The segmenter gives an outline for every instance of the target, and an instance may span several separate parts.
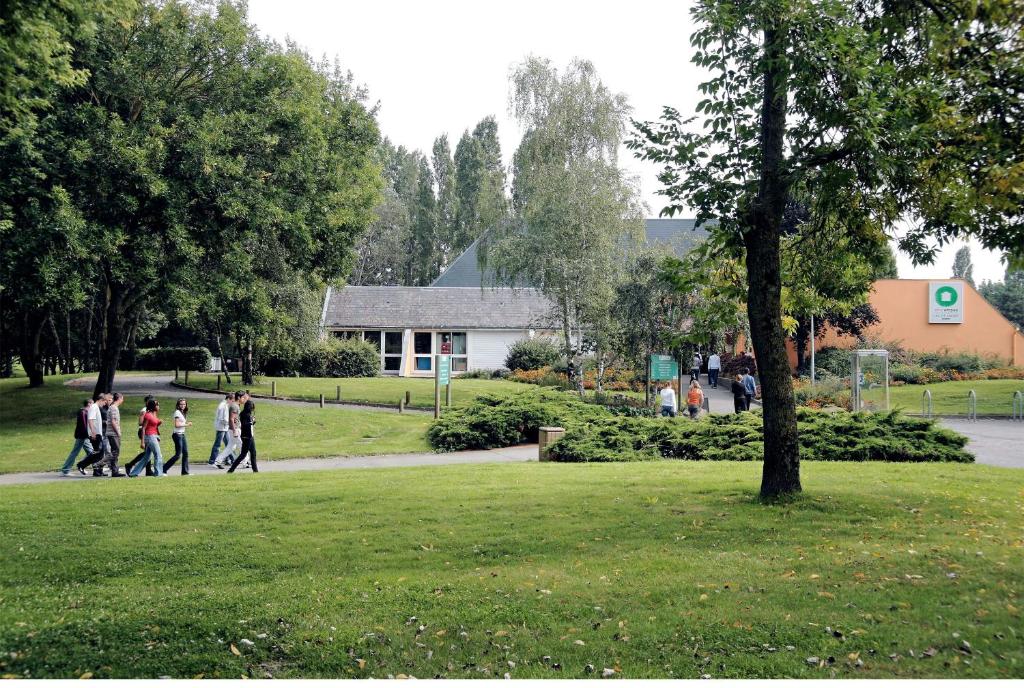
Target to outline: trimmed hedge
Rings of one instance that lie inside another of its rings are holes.
[[[550,447],[552,461],[575,462],[635,461],[668,458],[688,460],[761,460],[764,451],[761,413],[713,414],[697,421],[622,416],[605,407],[581,401],[572,394],[551,390],[530,391],[508,397],[482,396],[475,403],[434,422],[427,437],[436,450],[488,449],[536,441],[539,426],[556,425],[566,428],[566,435]],[[933,420],[907,417],[896,412],[878,413],[822,412],[798,408],[799,437],[802,459],[830,461],[946,462],[973,462],[973,456],[965,451],[966,437],[937,426]]]
[[[505,367],[512,371],[522,370],[526,371],[537,370],[548,366],[552,366],[559,361],[561,354],[559,348],[556,343],[549,339],[541,337],[534,339],[520,339],[511,345],[505,360]]]
[[[345,378],[378,377],[380,370],[380,354],[377,347],[367,342],[356,339],[344,339],[332,338],[319,342],[301,355],[299,362],[299,370],[303,376],[314,377],[338,377]]]
[[[211,352],[206,347],[160,347],[138,349],[134,361],[133,370],[168,370],[175,369],[205,372],[211,368],[212,360]]]

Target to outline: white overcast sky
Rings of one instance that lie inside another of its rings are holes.
[[[378,103],[381,132],[396,144],[429,152],[436,137],[447,132],[452,149],[463,132],[487,115],[497,116],[503,155],[507,166],[522,134],[507,112],[509,68],[530,54],[547,57],[560,67],[576,56],[592,61],[606,86],[627,95],[638,120],[656,120],[665,104],[689,113],[696,102],[701,74],[690,62],[688,1],[640,0],[614,4],[568,0],[519,0],[512,4],[452,0],[352,2],[337,0],[249,0],[249,17],[263,33],[281,41],[289,37],[315,57],[337,58],[369,92],[370,103]],[[623,149],[620,162],[639,179],[642,195],[655,218],[663,206],[654,165],[637,161]],[[947,247],[932,266],[913,267],[908,257],[897,253],[901,278],[948,278],[955,252],[962,244]],[[1005,271],[998,256],[973,243],[974,281],[1001,280]]]

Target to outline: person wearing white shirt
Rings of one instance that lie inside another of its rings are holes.
[[[181,462],[181,475],[189,475],[189,457],[186,432],[186,428],[192,425],[192,422],[187,420],[188,408],[187,399],[179,398],[176,403],[175,410],[173,414],[173,425],[172,438],[176,452],[171,459],[164,464],[164,472],[168,473],[173,464],[180,458]]]
[[[709,385],[713,388],[717,388],[718,377],[721,369],[721,361],[720,357],[717,353],[713,353],[709,356],[708,363],[708,379]]]
[[[222,446],[227,447],[230,443],[229,433],[230,429],[229,420],[229,403],[233,398],[233,393],[228,393],[216,408],[214,423],[215,439],[210,455],[208,464],[212,465],[216,462],[217,456],[220,453]]]
[[[661,417],[676,417],[677,411],[677,403],[675,391],[670,384],[664,384],[659,393],[661,401]]]

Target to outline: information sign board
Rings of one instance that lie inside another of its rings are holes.
[[[655,381],[669,380],[673,380],[677,378],[679,373],[678,362],[675,358],[670,355],[658,354],[652,354],[650,362],[651,373],[650,378]]]

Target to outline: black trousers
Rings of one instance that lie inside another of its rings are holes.
[[[172,465],[181,457],[181,475],[189,475],[189,458],[187,441],[184,434],[173,433],[172,438],[175,449],[175,453],[171,459],[164,463],[164,472],[168,474]]]
[[[118,464],[120,449],[120,437],[113,435],[107,435],[106,438],[108,445],[109,451],[101,465],[105,464],[110,467],[111,476],[116,476],[119,472]]]
[[[94,451],[86,456],[86,458],[79,462],[76,466],[80,469],[83,469],[99,462],[104,456],[102,437],[103,436],[98,435],[90,437],[90,441],[93,447]],[[103,470],[101,466],[99,470]]]
[[[747,394],[749,395],[745,395],[745,410],[750,410],[751,403],[753,398],[753,395]]]
[[[734,407],[735,413],[740,413],[747,410],[746,401],[746,396],[734,396]]]
[[[239,456],[235,459],[230,468],[227,472],[230,473],[234,472],[236,468],[248,455],[250,459],[252,473],[258,472],[256,446],[253,437],[243,437],[241,438],[242,446]]]

